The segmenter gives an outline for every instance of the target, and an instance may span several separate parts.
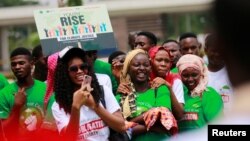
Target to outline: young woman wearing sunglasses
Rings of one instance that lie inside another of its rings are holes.
[[[104,99],[106,103],[106,109],[100,102],[100,95],[102,92],[101,88],[93,71],[91,66],[87,64],[86,56],[85,52],[81,49],[77,48],[66,48],[59,53],[59,57],[55,73],[55,82],[54,86],[55,96],[56,101],[52,106],[52,112],[57,124],[58,129],[64,140],[89,140],[104,141],[108,140],[109,134],[109,127],[116,131],[121,132],[125,132],[125,127],[124,120],[120,111],[120,108],[114,97],[111,89],[103,85]]]

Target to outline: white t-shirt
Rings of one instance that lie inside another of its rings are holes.
[[[178,102],[181,103],[185,104],[183,103],[185,103],[184,99],[184,95],[183,84],[181,80],[179,79],[175,79],[172,86],[172,89],[176,97]]]
[[[233,96],[233,89],[231,84],[228,78],[227,72],[225,67],[222,68],[222,69],[216,72],[208,72],[208,86],[209,86],[215,89],[222,97],[224,104],[224,112],[228,112],[228,111],[231,107],[232,100]]]
[[[109,133],[109,129],[108,127],[103,121],[96,113],[86,106],[83,105],[80,110],[80,119],[79,132],[78,141],[108,141]],[[52,106],[52,112],[55,119],[59,132],[65,127],[68,125],[70,119],[70,115],[65,113],[65,111],[61,108],[59,108],[59,104],[55,101]],[[104,98],[106,103],[106,110],[112,113],[116,112],[120,108],[118,103],[115,98],[110,88],[109,88],[105,85],[103,85],[104,94]],[[104,106],[101,104],[100,102],[100,106]]]
[[[99,85],[106,85],[108,87],[112,90],[112,85],[111,80],[109,76],[105,74],[95,73],[96,76],[99,83]]]

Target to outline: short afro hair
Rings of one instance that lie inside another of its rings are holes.
[[[157,38],[153,33],[146,31],[142,31],[138,33],[137,36],[142,36],[140,35],[145,36],[150,39],[151,44],[157,45]]]
[[[125,53],[121,51],[116,51],[111,54],[110,55],[108,58],[109,65],[110,64],[112,64],[113,59],[120,55],[125,55]]]
[[[40,44],[36,46],[35,46],[32,51],[32,56],[36,58],[37,58],[41,57],[42,53],[42,48]]]
[[[188,33],[184,33],[180,35],[179,40],[180,41],[187,38],[196,38],[197,40],[197,35],[196,34],[191,32],[186,32]]]
[[[163,45],[167,43],[173,42],[179,45],[178,41],[177,41],[173,39],[169,39],[165,40],[162,44]]]
[[[20,55],[24,55],[28,56],[29,59],[33,58],[32,57],[31,53],[27,48],[21,47],[19,47],[15,49],[11,52],[10,58]]]

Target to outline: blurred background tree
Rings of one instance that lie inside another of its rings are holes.
[[[35,25],[25,25],[23,26],[15,26],[9,27],[9,41],[10,51],[14,50],[16,48],[21,46],[29,48],[31,51],[36,45],[40,44],[40,41],[38,33]],[[39,4],[38,1],[30,0],[0,0],[0,7],[9,7],[13,6],[30,5],[34,5]],[[83,5],[83,4],[82,0],[69,0],[66,2],[64,1],[66,0],[58,0],[58,4],[60,7],[67,6],[78,6]]]
[[[210,30],[206,28],[210,26],[210,21],[208,12],[195,12],[193,13],[171,13],[167,14],[167,13],[163,14],[163,20],[165,27],[163,32],[165,33],[165,37],[161,38],[159,42],[159,44],[166,39],[169,38],[177,39],[180,34],[184,32],[193,32],[198,34],[203,33]],[[14,48],[21,46],[31,49],[35,46],[41,43],[37,32],[36,26],[32,24],[29,25],[25,25],[13,26],[8,27],[9,33],[9,48],[11,52]],[[39,4],[38,0],[0,0],[0,7],[7,7],[25,5],[34,5]],[[72,6],[80,6],[84,4],[83,0],[57,0],[58,4],[59,7]],[[139,30],[144,30],[142,29],[136,29]]]
[[[38,1],[34,0],[0,0],[0,7],[8,7],[15,6],[30,5],[35,5],[39,3]]]
[[[83,4],[82,0],[68,0],[67,5],[68,6],[79,6],[83,5]]]

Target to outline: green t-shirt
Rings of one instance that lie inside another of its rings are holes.
[[[44,117],[43,107],[43,103],[46,90],[46,84],[43,82],[36,80],[34,80],[34,85],[30,87],[25,90],[27,96],[27,100],[25,106],[22,107],[20,114],[19,123],[20,127],[22,130],[20,131],[32,131],[36,129],[34,128],[40,127]],[[14,94],[18,91],[18,87],[16,83],[14,82],[3,88],[0,92],[0,119],[4,119],[8,118],[11,111],[14,105]],[[27,125],[29,119],[35,122],[35,127],[33,122],[28,123]]]
[[[144,112],[154,107],[165,107],[171,110],[171,104],[170,93],[166,85],[162,85],[157,89],[156,94],[154,89],[148,89],[147,91],[143,92],[137,92],[136,95],[136,102],[137,110],[133,117],[136,117],[140,115]],[[169,136],[168,134],[156,133],[152,132],[148,132],[137,136],[133,136],[132,140],[135,141],[149,141],[156,140],[158,141],[165,140],[170,137]],[[120,103],[121,98],[121,94],[118,94],[116,97],[117,101]]]
[[[115,95],[118,87],[118,84],[116,80],[114,75],[112,74],[111,65],[108,63],[97,59],[96,61],[95,59],[94,65],[94,69],[95,73],[105,74],[109,76],[111,80],[113,92]]]
[[[6,78],[3,74],[0,74],[0,90],[5,87],[5,86],[9,84],[7,79]]]
[[[207,87],[207,90],[203,92],[203,93],[202,97],[197,97],[199,96],[193,98],[189,95],[186,93],[184,94],[185,102],[184,108],[185,112],[184,117],[178,122],[179,130],[180,132],[189,130],[194,129],[200,128],[204,126],[209,122],[215,118],[222,112],[223,108],[223,102],[221,97],[213,88],[209,87]]]
[[[176,67],[170,70],[172,73],[178,73],[178,68]]]

